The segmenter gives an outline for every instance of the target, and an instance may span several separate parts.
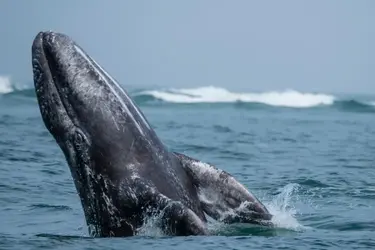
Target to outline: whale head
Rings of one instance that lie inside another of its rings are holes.
[[[119,221],[110,222],[109,219],[122,216],[113,216],[116,212],[115,195],[119,194],[120,177],[125,175],[130,177],[133,173],[123,173],[132,169],[130,165],[152,156],[150,148],[144,145],[152,145],[155,149],[161,144],[144,116],[123,88],[93,59],[77,44],[69,37],[63,34],[51,32],[39,32],[35,38],[32,47],[32,61],[35,89],[41,115],[45,125],[62,150],[67,160],[89,224],[120,223]],[[106,228],[103,224],[100,228]],[[143,159],[133,159],[138,157]],[[124,167],[127,163],[129,167]]]

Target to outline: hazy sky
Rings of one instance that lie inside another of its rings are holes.
[[[181,1],[171,0],[147,1],[135,0],[131,1],[119,0],[65,0],[61,1],[43,0],[0,0],[0,75],[10,75],[15,81],[32,82],[31,55],[31,44],[38,31],[45,30],[52,30],[65,33],[73,38],[111,74],[123,85],[156,85],[176,87],[192,87],[212,85],[228,88],[232,90],[281,90],[291,88],[302,91],[375,92],[375,1],[353,0],[276,1],[226,0],[191,0]]]

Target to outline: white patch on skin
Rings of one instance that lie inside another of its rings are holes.
[[[101,76],[102,80],[106,82],[112,93],[126,110],[127,113],[132,120],[133,122],[136,126],[138,130],[143,136],[145,135],[144,132],[141,127],[135,119],[133,115],[130,111],[127,106],[114,89],[106,80],[105,76],[99,71],[96,72]],[[78,46],[74,45],[74,47],[79,54],[92,66],[95,67],[99,67],[101,70],[102,68],[96,63],[95,62],[96,65],[93,64],[90,59]],[[118,83],[116,81],[112,81],[116,84]],[[143,119],[144,119],[142,116],[140,117]],[[111,77],[108,78],[112,79]],[[103,72],[105,72],[104,69]],[[120,90],[122,90],[121,87]],[[135,105],[133,104],[132,104],[133,106]]]
[[[101,194],[101,197],[105,203],[105,208],[104,208],[108,213],[109,217],[108,220],[112,222],[111,223],[112,225],[121,226],[120,218],[116,215],[118,213],[118,209],[114,206],[113,202],[112,197],[108,195],[106,191],[108,191],[110,182],[107,178],[104,178],[101,174],[97,175],[90,167],[86,165],[87,166],[84,166],[85,173],[89,180],[88,187],[89,191],[85,194],[87,195],[89,199],[91,204],[87,204],[91,207],[94,201],[96,202],[99,197],[97,196]],[[104,183],[104,190],[101,190],[100,194],[95,193],[93,186],[96,185],[92,182],[99,182],[102,180]],[[93,209],[97,209],[99,208],[95,208]]]
[[[247,212],[249,207],[256,206],[262,210],[263,204],[232,176],[220,169],[218,169],[209,164],[195,160],[186,159],[182,161],[185,168],[189,169],[194,179],[199,183],[198,196],[200,201],[207,206],[208,211],[216,213],[223,219],[229,215],[234,215],[240,211]]]
[[[222,181],[223,181],[220,177],[221,174],[225,173],[223,170],[217,169],[212,166],[209,164],[201,162],[190,161],[190,168],[196,176],[200,181],[200,183],[204,183],[207,184],[210,182],[217,182],[219,187],[223,185]],[[236,193],[240,192],[245,194],[254,199],[253,195],[242,185],[238,182],[231,176],[228,173],[228,178],[226,179],[227,185],[226,183],[226,187],[236,187],[236,189],[232,190],[226,190],[228,193],[235,197]]]

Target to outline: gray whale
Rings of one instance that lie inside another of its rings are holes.
[[[32,46],[32,63],[35,89],[41,115],[45,125],[60,147],[68,163],[84,212],[90,235],[100,237],[135,236],[148,215],[160,214],[160,226],[166,234],[179,236],[190,235],[208,235],[206,215],[227,223],[252,223],[270,225],[272,216],[263,204],[242,185],[226,172],[215,167],[179,153],[169,151],[156,134],[141,111],[135,104],[124,89],[92,58],[76,43],[66,35],[49,31],[37,33]]]

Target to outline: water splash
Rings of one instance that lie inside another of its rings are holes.
[[[268,202],[264,203],[269,210],[274,216],[272,221],[276,228],[272,229],[256,225],[246,224],[227,224],[215,220],[210,217],[207,217],[208,221],[207,226],[212,235],[226,235],[233,236],[245,234],[246,235],[250,234],[269,235],[276,235],[283,232],[283,230],[302,231],[309,228],[299,223],[296,217],[298,211],[294,205],[294,201],[299,198],[297,193],[301,185],[295,183],[291,183],[279,189],[279,194],[277,195]],[[145,222],[138,230],[137,235],[141,236],[160,237],[166,236],[160,227],[161,213],[157,214],[154,214],[145,218]]]
[[[139,229],[138,227],[137,234],[139,236],[158,237],[166,236],[164,235],[166,235],[160,227],[160,223],[162,215],[162,213],[153,213],[152,215],[146,216],[143,224]]]
[[[284,187],[279,190],[280,192],[276,197],[269,202],[264,205],[269,209],[270,213],[274,215],[272,221],[277,227],[287,229],[298,231],[306,229],[306,227],[300,224],[296,218],[298,212],[293,203],[293,198],[298,198],[297,192],[301,186],[295,183],[290,183]]]

